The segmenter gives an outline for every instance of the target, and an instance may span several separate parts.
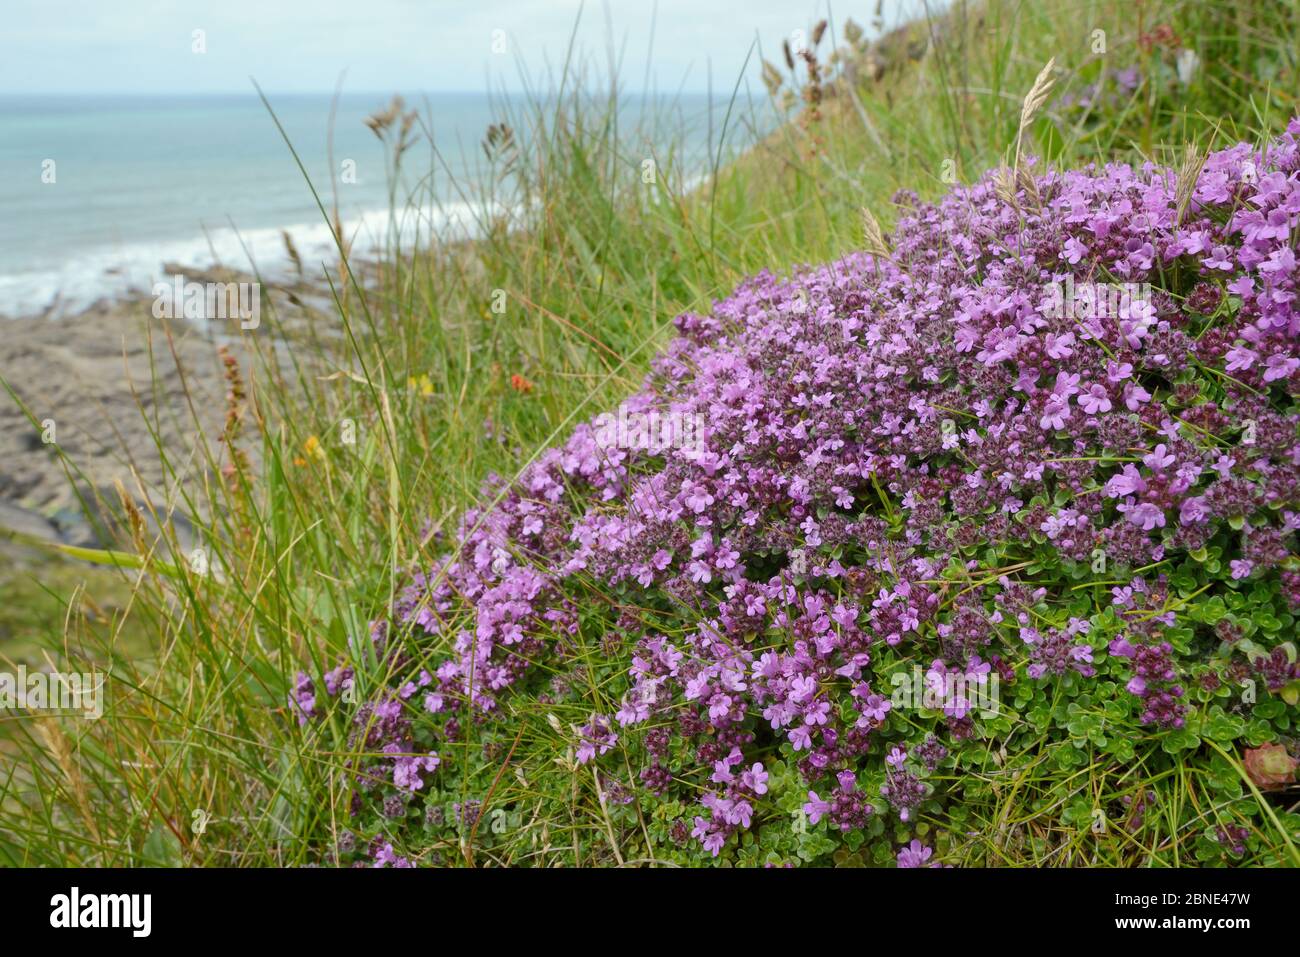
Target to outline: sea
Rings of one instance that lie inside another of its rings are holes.
[[[267,94],[270,108],[252,91],[247,94],[188,96],[0,96],[0,316],[69,315],[98,301],[149,290],[181,269],[201,270],[220,265],[276,278],[291,268],[285,232],[307,268],[336,258],[330,227],[311,188],[329,211],[335,202],[355,255],[374,253],[400,229],[409,241],[472,235],[479,220],[479,189],[487,168],[482,145],[489,125],[522,115],[527,103],[504,94],[407,93],[404,107],[419,112],[415,144],[401,157],[404,173],[391,177],[391,153],[364,121],[390,105],[392,93]],[[703,94],[675,94],[672,98],[624,96],[618,121],[629,160],[675,144],[681,175],[706,173],[713,160],[733,155],[753,140],[763,123]]]

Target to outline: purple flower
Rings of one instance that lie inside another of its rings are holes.
[[[876,722],[883,722],[886,716],[892,707],[892,703],[880,694],[869,694],[861,706],[861,713],[866,717]]]
[[[396,854],[391,843],[383,843],[375,853],[373,867],[380,868],[391,866],[397,868],[409,868],[413,866],[409,860]]]
[[[827,802],[821,800],[815,791],[809,791],[808,796],[809,800],[802,807],[804,813],[812,824],[817,824],[822,817],[830,813],[831,809],[831,805]]]
[[[618,735],[613,731],[609,719],[600,715],[593,715],[591,721],[579,730],[579,744],[575,757],[579,764],[585,764],[597,756],[606,753],[618,743]]]
[[[917,839],[913,839],[908,845],[900,849],[897,856],[897,866],[901,868],[918,868],[926,866],[933,853],[932,849],[924,845]]]
[[[1300,313],[1292,236],[1300,223],[1300,120],[1263,150],[1242,144],[1210,155],[1185,204],[1173,170],[1115,165],[1034,175],[1037,202],[1008,204],[991,174],[931,204],[903,195],[888,257],[858,252],[786,280],[762,271],[700,313],[685,313],[638,391],[620,408],[620,421],[701,420],[692,442],[608,443],[599,418],[581,424],[514,474],[487,482],[481,503],[433,543],[348,667],[293,681],[289,710],[315,741],[323,710],[352,724],[346,755],[359,755],[338,777],[356,816],[374,816],[401,847],[408,796],[445,769],[513,738],[524,703],[564,715],[594,699],[620,700],[615,716],[594,715],[573,739],[576,761],[590,764],[616,748],[649,790],[699,810],[672,823],[673,837],[716,857],[740,832],[779,818],[763,761],[783,763],[810,819],[852,831],[872,813],[862,782],[872,780],[902,821],[949,783],[920,777],[962,740],[985,734],[962,687],[999,680],[1086,683],[1095,678],[1102,645],[1146,724],[1179,728],[1189,712],[1183,676],[1204,674],[1203,663],[1164,636],[1188,615],[1165,575],[1243,533],[1235,559],[1202,558],[1200,601],[1231,596],[1233,581],[1259,581],[1282,609],[1300,610],[1297,413]],[[873,691],[904,660],[920,662],[943,713],[917,707],[899,725],[937,742],[923,752],[883,740],[880,727],[900,707]],[[1238,653],[1234,669],[1257,667],[1266,682],[1290,681],[1291,661],[1245,664]],[[1005,575],[988,576],[989,548],[1009,542],[1015,556]],[[1046,285],[1069,291],[1074,309],[1043,308]],[[371,702],[335,701],[364,674]],[[915,841],[899,858],[924,864],[932,852]],[[1083,588],[1089,570],[1115,589]]]
[[[1094,383],[1079,397],[1078,402],[1083,411],[1090,415],[1107,412],[1113,408],[1107,390],[1101,385]]]
[[[767,783],[769,776],[761,763],[755,763],[752,768],[743,772],[741,776],[741,785],[759,796],[768,792]]]

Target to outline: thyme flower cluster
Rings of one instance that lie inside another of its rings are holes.
[[[446,555],[414,573],[387,621],[376,626],[393,681],[355,717],[377,759],[358,804],[419,792],[440,770],[433,743],[460,740],[467,722],[505,721],[509,696],[571,701],[581,685],[555,676],[593,667],[580,648],[598,643],[620,706],[567,730],[578,761],[618,776],[628,761],[639,801],[681,800],[691,810],[671,833],[715,857],[747,831],[791,824],[846,834],[877,818],[905,826],[946,790],[935,771],[957,767],[962,742],[982,737],[982,715],[952,700],[943,710],[903,712],[891,702],[891,676],[920,662],[930,676],[1079,686],[1114,678],[1152,735],[1184,728],[1194,707],[1188,686],[1214,656],[1227,683],[1257,671],[1263,696],[1296,679],[1294,659],[1279,648],[1286,629],[1253,637],[1263,657],[1170,640],[1193,606],[1265,584],[1281,622],[1300,609],[1296,532],[1300,525],[1300,327],[1293,242],[1300,215],[1300,120],[1262,150],[1243,144],[1209,155],[1193,188],[1156,164],[1042,173],[1008,197],[992,174],[931,204],[903,191],[889,256],[858,253],[785,279],[762,271],[705,314],[685,313],[628,411],[702,417],[701,440],[689,448],[618,448],[585,423],[510,480],[489,482],[486,507],[468,510]],[[1047,308],[1066,283],[1123,287],[1119,310]],[[900,866],[931,864],[932,849],[913,839],[897,852]],[[771,776],[778,763],[797,776],[797,795],[777,801]],[[319,694],[303,675],[295,699],[304,720],[312,718]],[[1190,565],[1200,577],[1189,591],[1173,575]],[[353,676],[332,672],[330,695]]]

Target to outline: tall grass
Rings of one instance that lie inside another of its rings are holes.
[[[274,314],[228,363],[228,424],[207,448],[206,482],[127,490],[111,507],[119,549],[79,555],[116,566],[130,587],[129,605],[106,633],[85,628],[78,596],[48,656],[64,670],[107,670],[106,711],[98,722],[20,715],[4,718],[9,746],[0,765],[0,862],[33,865],[289,865],[328,860],[347,818],[345,768],[357,756],[341,714],[303,731],[285,701],[295,671],[319,675],[345,654],[361,655],[370,619],[383,614],[410,566],[429,563],[490,472],[510,476],[579,419],[609,407],[635,387],[678,312],[704,309],[747,273],[822,261],[859,247],[864,205],[888,226],[896,189],[932,196],[1009,158],[1024,94],[1049,58],[1056,57],[1059,92],[1096,82],[1111,90],[1109,67],[1139,66],[1146,82],[1099,108],[1061,111],[1050,102],[1027,136],[1025,151],[1062,167],[1097,160],[1175,160],[1189,141],[1202,148],[1275,133],[1294,111],[1296,7],[1272,2],[990,2],[954,5],[866,53],[825,55],[846,43],[844,23],[829,24],[819,66],[839,76],[810,98],[806,65],[780,81],[805,107],[772,133],[762,133],[769,95],[747,77],[713,117],[708,150],[689,150],[684,129],[624,130],[629,96],[612,80],[599,86],[572,60],[547,90],[500,103],[502,129],[486,142],[487,175],[459,183],[427,136],[431,117],[396,112],[377,129],[388,145],[396,214],[416,222],[442,196],[474,201],[484,211],[477,240],[412,249],[397,229],[379,262],[320,269],[335,306],[293,337]],[[1150,820],[1177,822],[1185,805],[1214,820],[1201,771],[1150,776],[1138,762],[1118,776],[1095,762],[1064,773],[1049,746],[1002,772],[1005,755],[963,782],[963,857],[976,864],[1188,864],[1185,835],[1158,823],[1138,839],[1063,827],[1059,809],[1080,793],[1156,793]],[[651,836],[614,834],[597,783],[572,770],[546,707],[519,700],[504,743],[468,738],[456,763],[472,768],[450,790],[486,780],[495,799],[531,810],[504,835],[430,849],[424,860],[448,863],[631,864],[657,860]],[[1170,50],[1140,40],[1162,22],[1200,56],[1200,70],[1184,84],[1168,63]],[[183,542],[170,517],[176,511],[203,518],[197,542]],[[149,634],[149,653],[121,653],[124,634]],[[607,711],[596,683],[585,711]],[[1105,30],[1106,53],[1094,53],[1092,30]],[[318,191],[328,220],[329,184],[303,184]],[[158,445],[169,476],[183,472]],[[654,160],[654,182],[643,182],[644,161]],[[200,410],[181,410],[199,428]]]

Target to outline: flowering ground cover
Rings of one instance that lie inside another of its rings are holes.
[[[376,262],[304,263],[334,306],[306,331],[268,307],[242,358],[223,360],[225,429],[203,449],[200,483],[159,438],[157,467],[178,482],[131,481],[94,497],[118,548],[61,553],[71,578],[32,581],[52,612],[29,646],[57,670],[105,676],[102,718],[14,713],[0,723],[0,864],[30,866],[1047,866],[1164,867],[1300,864],[1296,766],[1296,332],[1293,305],[1297,7],[1264,0],[1115,4],[1095,0],[953,3],[897,30],[830,17],[758,56],[702,130],[664,98],[607,86],[582,55],[537,96],[502,99],[482,142],[483,168],[450,190],[487,211],[482,240],[423,250],[394,245]],[[442,201],[434,119],[393,104],[371,116],[399,216],[414,222]],[[121,600],[81,574],[89,560],[122,587]],[[45,413],[22,403],[34,448]],[[55,446],[59,469],[82,467]]]
[[[625,411],[699,421],[699,441],[667,448],[617,442],[593,420],[535,458],[513,481],[493,480],[434,565],[414,569],[388,617],[373,624],[370,643],[323,676],[300,675],[292,699],[306,733],[341,715],[350,724],[350,756],[336,782],[351,816],[334,855],[345,862],[408,865],[436,846],[465,852],[507,841],[548,798],[528,775],[562,774],[593,794],[614,856],[629,833],[651,860],[748,864],[861,863],[937,866],[1018,842],[1041,860],[1093,833],[1141,834],[1150,813],[1173,814],[1197,835],[1188,851],[1199,863],[1294,863],[1295,815],[1267,795],[1291,782],[1300,675],[1294,639],[1300,603],[1300,330],[1293,235],[1300,218],[1300,120],[1261,150],[1242,143],[1175,171],[1152,164],[987,176],[930,204],[902,191],[889,245],[782,278],[759,272],[706,313],[688,313]],[[510,768],[519,741],[551,736],[558,770]],[[1195,798],[1171,813],[1150,785],[1197,770]]]

